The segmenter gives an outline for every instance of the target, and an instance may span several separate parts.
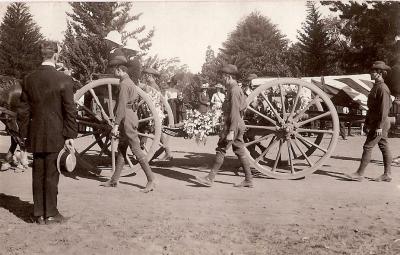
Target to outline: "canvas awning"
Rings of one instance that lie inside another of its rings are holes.
[[[329,76],[319,77],[304,77],[300,79],[314,84],[320,88],[331,97],[331,99],[336,105],[347,106],[358,105],[362,109],[367,110],[367,96],[373,85],[373,82],[370,78],[370,74],[362,74],[358,75]],[[277,79],[269,77],[267,78],[258,78],[251,81],[254,86],[258,86],[272,80]]]

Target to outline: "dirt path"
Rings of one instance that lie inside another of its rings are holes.
[[[239,182],[244,177],[236,177],[230,170],[239,164],[230,153],[213,189],[200,187],[193,182],[194,175],[204,175],[213,157],[216,138],[210,138],[206,146],[197,146],[194,141],[173,137],[172,142],[175,157],[172,163],[159,163],[153,167],[158,179],[157,191],[145,195],[138,191],[145,183],[145,178],[141,170],[135,177],[122,177],[118,188],[105,188],[98,186],[110,173],[109,167],[101,167],[103,178],[91,176],[80,177],[76,180],[64,177],[60,180],[59,209],[64,215],[73,217],[64,225],[42,226],[27,223],[32,206],[31,181],[31,172],[17,173],[10,171],[0,172],[0,254],[238,254],[400,254],[400,175],[398,167],[394,167],[394,179],[393,183],[357,182],[343,181],[341,173],[350,173],[358,166],[364,137],[351,137],[346,141],[340,141],[333,156],[321,170],[303,180],[285,181],[261,178],[255,179],[255,188],[242,190],[232,187],[233,183]],[[370,165],[366,176],[377,177],[383,170],[380,152],[376,147],[373,156],[374,161]],[[8,145],[8,138],[0,136],[0,153],[6,153]],[[391,146],[396,156],[400,152],[400,139],[391,139]]]

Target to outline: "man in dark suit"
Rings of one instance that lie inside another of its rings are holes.
[[[77,135],[76,110],[73,98],[73,82],[71,78],[63,73],[56,70],[55,67],[58,57],[58,45],[54,42],[43,42],[41,49],[41,54],[43,58],[43,62],[39,68],[25,77],[23,85],[19,113],[20,128],[21,136],[25,139],[29,149],[33,154],[33,160],[32,179],[33,186],[34,216],[37,223],[42,224],[60,223],[66,220],[59,212],[57,208],[57,200],[59,176],[56,165],[57,157],[59,152],[64,146],[71,151],[73,150],[73,140]]]

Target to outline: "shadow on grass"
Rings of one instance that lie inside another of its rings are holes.
[[[7,210],[22,220],[27,223],[33,223],[32,212],[33,214],[33,204],[29,202],[21,200],[20,198],[2,193],[0,193],[0,207],[5,209]]]

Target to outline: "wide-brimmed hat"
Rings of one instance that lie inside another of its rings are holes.
[[[104,39],[109,41],[116,45],[120,46],[122,45],[122,41],[121,40],[122,36],[118,31],[114,30],[112,31],[110,31]]]
[[[216,85],[215,84],[215,88],[218,89],[224,89],[224,86],[219,83]]]
[[[237,74],[238,72],[238,70],[236,66],[231,64],[226,64],[228,65],[224,65],[221,69],[222,74],[223,73],[230,74]]]
[[[109,64],[110,66],[125,65],[127,64],[127,59],[125,55],[122,50],[117,48],[117,49],[112,50],[110,53],[109,60]]]
[[[371,69],[386,70],[390,70],[391,68],[387,65],[386,65],[384,61],[375,61],[372,66]]]
[[[132,51],[137,52],[141,51],[139,44],[137,40],[133,38],[129,38],[127,41],[125,46],[123,47],[124,49]]]
[[[73,151],[72,153],[64,147],[59,153],[57,159],[57,169],[60,174],[63,172],[69,172],[67,173],[73,172],[76,166],[76,157]]]
[[[145,69],[144,68],[143,73],[151,74],[157,76],[159,76],[160,75],[158,71],[153,68],[150,67]]]
[[[258,78],[258,76],[256,74],[252,73],[248,75],[246,79],[248,81],[250,81],[254,79]]]

